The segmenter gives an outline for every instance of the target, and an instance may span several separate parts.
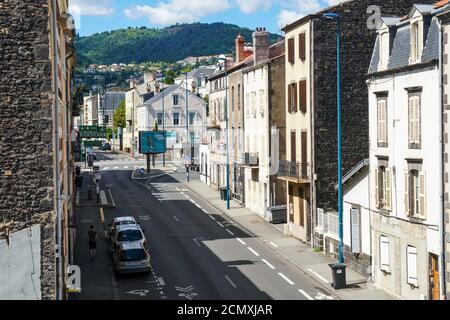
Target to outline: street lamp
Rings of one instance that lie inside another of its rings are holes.
[[[341,16],[336,13],[327,13],[322,16],[327,19],[335,20],[337,23],[336,33],[337,37],[337,130],[338,164],[338,209],[339,231],[339,244],[338,248],[339,258],[339,263],[344,264],[343,245],[343,197],[342,174],[342,156],[341,133],[341,79],[340,52],[341,30]]]
[[[228,77],[227,61],[226,56],[222,54],[218,57],[219,64],[224,66],[225,70],[225,107],[226,129],[226,192],[226,198],[227,208],[229,211],[230,207],[230,185],[229,177],[230,173],[229,156],[229,139],[228,134],[229,136],[228,109],[228,90],[227,75]]]
[[[189,147],[190,147],[190,143],[189,142],[190,138],[189,129],[189,121],[188,102],[188,84],[187,86],[188,78],[188,74],[186,71],[185,73],[181,73],[185,75],[185,92],[186,108],[186,126],[187,138],[186,142],[188,146]],[[190,180],[189,174],[190,164],[192,160],[192,155],[191,153],[189,162],[186,166],[187,180],[188,183]]]

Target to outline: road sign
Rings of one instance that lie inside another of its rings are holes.
[[[80,126],[79,129],[79,137],[82,138],[106,138],[106,127],[102,126]]]
[[[142,154],[161,154],[166,152],[166,131],[139,131],[139,152]]]
[[[98,147],[102,146],[102,142],[103,143],[101,140],[97,140],[95,141],[85,141],[83,142],[85,147]]]

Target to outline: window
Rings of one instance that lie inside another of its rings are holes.
[[[265,97],[265,92],[264,90],[260,90],[259,93],[259,111],[262,117],[263,115],[264,117],[264,111],[265,107],[264,103]]]
[[[173,113],[173,125],[178,125],[180,124],[179,113]]]
[[[360,208],[353,208],[350,210],[351,226],[351,247],[352,253],[361,253],[361,213]]]
[[[307,111],[307,89],[306,80],[303,80],[299,82],[299,93],[300,99],[299,104],[301,112],[305,114]]]
[[[388,63],[390,50],[389,45],[389,32],[387,29],[386,31],[380,34],[380,41],[379,39],[380,47],[380,66],[381,70],[386,68]]]
[[[195,112],[189,112],[189,125],[192,125],[190,126],[194,125],[196,114]]]
[[[306,58],[306,37],[305,33],[303,33],[299,35],[299,58],[304,61]]]
[[[246,98],[245,103],[246,107],[245,108],[245,113],[248,118],[250,115],[250,110],[249,105],[250,101],[250,97],[249,93],[246,93],[245,100]]]
[[[297,112],[297,102],[298,104],[297,97],[297,84],[295,83],[288,85],[288,111],[289,113],[293,113]]]
[[[378,146],[381,147],[388,147],[387,124],[388,123],[387,118],[387,98],[383,97],[378,99],[377,108],[377,121],[378,125],[377,129],[378,133]]]
[[[234,111],[235,105],[235,90],[234,86],[232,86],[231,91],[231,97],[232,111]]]
[[[421,98],[420,94],[412,94],[409,96],[408,111],[408,125],[409,149],[421,149]]]
[[[408,245],[406,255],[407,253],[407,283],[411,285],[412,286],[417,287],[418,285],[418,277],[417,262],[418,264],[417,257],[417,248],[412,246]]]
[[[288,62],[292,64],[295,62],[294,49],[295,51],[295,42],[294,38],[290,38],[289,40],[288,38]]]
[[[256,115],[256,98],[257,100],[256,94],[257,96],[256,92],[252,92],[251,95],[251,114],[254,118]]]
[[[173,97],[173,104],[174,106],[178,106],[179,104],[179,96],[178,94],[174,94]]]
[[[158,112],[157,115],[157,122],[158,126],[164,125],[163,124],[163,113]]]
[[[421,172],[415,169],[412,169],[405,173],[405,209],[407,216],[425,219],[426,215],[426,179],[425,172]]]
[[[293,208],[294,200],[294,189],[292,185],[290,183],[289,185],[289,220],[292,222],[294,222],[294,212]]]
[[[375,182],[376,208],[382,209],[390,211],[391,209],[391,198],[392,200],[391,185],[392,177],[390,168],[385,166],[381,166],[375,170]]]
[[[380,262],[379,264],[380,268],[383,272],[390,273],[390,253],[389,238],[385,236],[381,235],[379,239],[379,245],[380,255],[379,253],[380,258]]]
[[[416,62],[420,60],[420,47],[421,49],[420,42],[419,22],[418,22],[411,24],[411,61],[412,63]]]

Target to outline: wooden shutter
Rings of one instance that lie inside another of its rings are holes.
[[[405,179],[404,186],[404,198],[405,210],[406,216],[410,216],[411,214],[410,202],[409,195],[409,184],[410,186],[409,179],[409,171],[405,171],[404,178]]]
[[[296,132],[294,131],[292,132],[291,133],[291,160],[292,162],[296,162]]]
[[[386,182],[385,193],[386,207],[384,207],[388,210],[391,210],[392,206],[392,173],[390,168],[386,168],[385,174]]]
[[[377,169],[374,170],[375,176],[375,200],[376,208],[380,208],[380,203],[379,186],[379,170]]]
[[[304,201],[304,191],[303,187],[299,187],[299,216],[300,220],[299,223],[301,227],[304,227],[305,225],[305,221],[304,216],[305,218],[304,206],[305,208]]]
[[[418,280],[417,259],[417,248],[411,246],[407,246],[407,283],[413,285],[417,286],[418,284]]]
[[[306,113],[307,109],[307,89],[306,80],[303,80],[299,82],[299,88],[300,102],[299,100],[300,109],[302,113]]]
[[[383,99],[378,101],[378,142],[381,143],[387,143],[387,115],[386,100]]]
[[[386,272],[390,272],[390,262],[389,243],[389,238],[385,236],[380,236],[380,245],[379,243],[380,251],[380,268],[381,270]]]
[[[293,93],[293,111],[295,114],[298,110],[298,96],[297,87],[297,83],[292,84],[293,88],[292,87]]]
[[[421,141],[421,122],[420,103],[420,99],[418,96],[414,98],[415,104],[415,143],[420,145]]]
[[[360,209],[352,209],[350,210],[351,218],[351,247],[352,253],[361,253],[361,239],[360,230],[361,232],[360,224],[361,216]]]
[[[426,177],[425,172],[420,172],[419,175],[419,208],[420,216],[425,217],[426,215]]]
[[[289,61],[292,65],[295,61],[294,51],[295,49],[295,42],[294,38],[290,38],[289,40],[288,38],[288,63]]]
[[[414,115],[415,114],[414,109],[415,104],[414,101],[414,97],[410,97],[409,99],[408,112],[409,121],[408,126],[408,130],[409,144],[414,144],[415,140],[415,135],[414,130],[415,126]]]
[[[306,38],[304,33],[303,33],[299,35],[299,57],[301,60],[305,60],[306,58]]]
[[[292,87],[289,83],[288,88],[288,113],[292,113]]]

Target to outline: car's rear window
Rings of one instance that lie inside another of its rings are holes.
[[[126,221],[122,221],[116,222],[114,226],[117,227],[115,226],[122,225],[133,225],[137,224],[133,221],[127,220]]]
[[[141,231],[137,230],[125,230],[119,232],[117,238],[118,241],[137,241],[142,240],[143,237]]]
[[[143,249],[129,249],[131,250],[126,250],[122,251],[120,257],[120,261],[128,261],[126,262],[134,261],[138,261],[147,259],[148,256],[145,250]]]

